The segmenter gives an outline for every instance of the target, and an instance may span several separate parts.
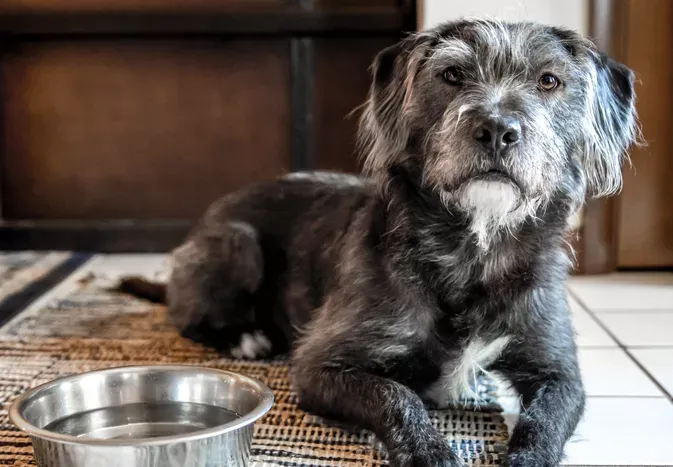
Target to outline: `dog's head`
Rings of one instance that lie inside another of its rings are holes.
[[[637,122],[634,104],[633,72],[601,53],[590,41],[573,31],[531,23],[502,23],[494,21],[458,21],[411,36],[379,53],[373,65],[373,82],[361,125],[361,135],[365,148],[365,170],[374,176],[384,176],[395,165],[412,166],[424,185],[430,188],[446,202],[482,217],[485,224],[508,223],[532,214],[560,192],[570,196],[580,205],[586,196],[601,196],[613,193],[621,187],[621,163],[625,152],[637,136]]]

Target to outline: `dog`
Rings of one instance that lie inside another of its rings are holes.
[[[391,464],[400,467],[456,467],[464,465],[431,423],[427,406],[442,408],[470,393],[476,373],[491,372],[507,380],[521,397],[523,409],[509,441],[508,466],[557,466],[562,459],[564,446],[582,416],[585,400],[564,283],[572,267],[567,246],[570,219],[588,198],[611,195],[620,189],[622,163],[630,146],[639,140],[632,71],[598,51],[589,40],[570,30],[531,23],[509,23],[487,20],[460,20],[409,36],[378,54],[373,62],[371,91],[363,108],[359,134],[366,177],[326,172],[295,173],[224,196],[210,207],[183,244],[172,253],[173,272],[166,286],[129,278],[120,289],[168,304],[169,319],[188,337],[244,358],[262,358],[291,350],[291,380],[304,410],[322,417],[373,431],[386,447]]]

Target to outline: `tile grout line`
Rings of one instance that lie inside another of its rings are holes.
[[[673,403],[673,394],[669,393],[667,389],[663,386],[629,350],[616,336],[596,315],[576,293],[571,288],[566,286],[566,291],[582,308],[617,344],[619,348],[621,348],[636,366],[647,375],[647,376],[663,394],[667,397],[669,401]]]
[[[647,369],[631,352],[629,348],[624,347],[624,350],[628,357],[639,367],[668,398],[673,403],[673,394],[668,392],[668,391]]]
[[[673,314],[673,309],[656,309],[656,308],[636,310],[637,309],[620,309],[608,308],[610,309],[591,310],[598,315],[613,315],[641,313],[660,314]]]
[[[587,394],[587,398],[598,399],[646,399],[650,400],[655,399],[669,399],[664,395],[635,395],[621,394],[605,395]],[[502,395],[496,397],[499,399],[519,399],[519,396],[509,395]]]
[[[659,344],[661,345],[632,345],[628,347],[629,349],[638,350],[673,350],[673,345],[663,345]]]
[[[620,348],[618,345],[602,345],[598,344],[586,345],[587,344],[583,345],[578,344],[577,346],[578,350],[612,350]],[[666,348],[673,348],[673,346],[669,346],[667,347],[663,347]]]

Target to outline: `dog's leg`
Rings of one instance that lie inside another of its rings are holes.
[[[555,380],[550,378],[546,381],[529,382],[516,385],[523,399],[523,408],[510,440],[509,449],[509,467],[554,467],[559,465],[563,455],[563,447],[574,431],[583,411],[584,403],[584,393],[580,382]]]
[[[562,460],[564,446],[574,431],[582,415],[585,402],[585,396],[571,333],[560,329],[553,339],[544,340],[539,333],[535,338],[529,338],[525,346],[519,346],[502,356],[501,365],[492,368],[505,376],[520,395],[522,403],[521,413],[512,434],[509,445],[509,467],[557,467]]]
[[[300,407],[319,416],[370,430],[386,445],[392,465],[398,467],[458,467],[464,465],[449,446],[447,442],[431,424],[427,410],[418,395],[408,387],[386,378],[375,376],[354,368],[317,367],[300,361],[294,361],[293,382],[299,394]]]

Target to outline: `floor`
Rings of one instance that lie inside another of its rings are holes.
[[[673,465],[673,273],[622,273],[606,276],[572,278],[568,284],[569,298],[579,345],[579,359],[588,396],[587,409],[584,418],[566,449],[567,458],[564,465],[580,466]],[[515,421],[519,400],[503,391],[501,399],[510,429]]]
[[[673,466],[673,298],[673,273],[622,273],[608,276],[579,277],[571,279],[568,285],[569,298],[579,345],[579,356],[585,384],[589,397],[585,416],[572,440],[567,444],[565,465],[578,466]],[[154,277],[165,262],[161,255],[111,255],[97,260],[106,262],[110,280],[123,273],[135,272]],[[518,399],[504,390],[500,397],[510,429],[516,418]],[[50,293],[39,300],[49,300]]]

